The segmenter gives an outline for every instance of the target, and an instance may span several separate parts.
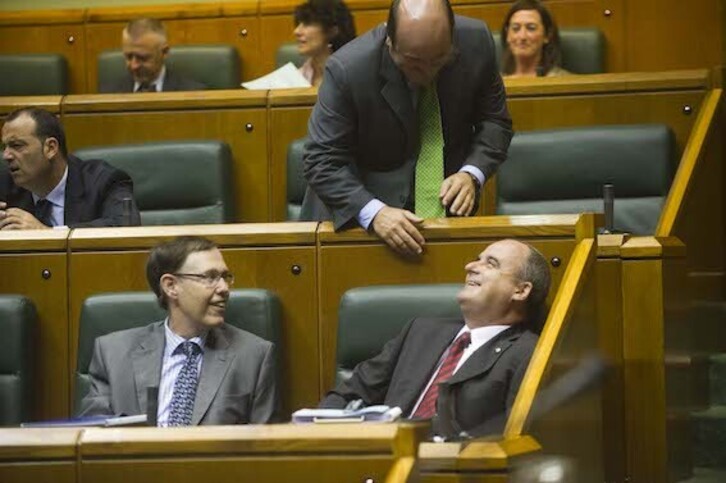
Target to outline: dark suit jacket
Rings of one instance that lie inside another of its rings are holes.
[[[272,343],[227,324],[210,330],[205,343],[202,366],[192,418],[192,425],[213,425],[250,423],[261,424],[275,420],[278,413],[278,402],[274,347]],[[100,337],[95,342],[93,358],[90,365],[91,389],[83,399],[81,416],[113,414],[143,414],[146,410],[146,387],[159,387],[165,339],[164,321],[142,327],[117,332]]]
[[[380,354],[358,365],[350,378],[328,393],[321,403],[321,407],[343,408],[350,400],[362,399],[366,405],[382,404],[401,407],[404,417],[410,414],[429,380],[441,356],[463,325],[463,320],[455,318],[417,318],[410,322],[397,337],[386,344]],[[537,336],[519,324],[502,332],[471,355],[461,367],[447,382],[455,401],[453,415],[460,428],[475,435],[500,433],[513,403],[537,341]],[[435,419],[433,430],[438,433],[440,422]],[[440,390],[438,405],[441,411],[442,394]]]
[[[194,80],[180,76],[167,65],[165,77],[162,87],[162,92],[179,91],[185,91],[204,90],[209,88],[206,85]],[[131,74],[126,72],[123,78],[117,79],[111,82],[99,85],[99,93],[132,93],[134,88],[134,80]]]
[[[391,206],[413,208],[413,176],[405,177],[398,183],[371,192],[371,183],[364,181],[373,173],[392,172],[418,156],[419,146],[418,120],[406,79],[394,63],[385,44],[385,26],[381,25],[344,46],[327,60],[323,81],[308,126],[309,136],[304,155],[304,175],[309,185],[303,204],[301,216],[306,220],[332,219],[337,230],[353,220],[364,206],[375,197]],[[488,179],[505,159],[512,135],[511,120],[506,107],[506,96],[495,58],[495,44],[484,22],[456,15],[454,34],[455,57],[437,76],[437,89],[441,111],[444,140],[445,176],[456,173],[465,163],[478,167]]]
[[[133,197],[133,182],[126,173],[101,160],[91,160],[83,161],[69,154],[68,159],[68,172],[65,197],[65,224],[71,228],[88,227],[119,226],[123,225],[123,200],[129,197],[132,201],[130,223],[135,226],[140,224],[139,212]],[[8,170],[0,172],[0,200],[6,201],[10,207],[16,207],[32,213],[35,211],[31,192],[15,185]]]

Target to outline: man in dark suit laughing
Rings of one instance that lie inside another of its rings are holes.
[[[502,240],[492,244],[473,261],[466,265],[466,282],[457,297],[463,318],[440,318],[420,317],[408,323],[397,337],[386,344],[380,354],[358,365],[351,378],[328,393],[321,403],[321,407],[344,408],[349,401],[360,399],[367,405],[383,404],[401,407],[404,416],[422,419],[433,418],[442,408],[439,390],[444,386],[454,397],[452,414],[456,428],[477,435],[501,432],[527,368],[538,339],[537,326],[545,308],[545,301],[550,285],[548,263],[534,247],[515,240]],[[433,425],[434,433],[439,431],[442,421],[435,417]]]
[[[117,226],[124,224],[138,225],[141,219],[133,199],[133,182],[127,174],[100,160],[83,161],[68,154],[64,132],[59,120],[52,114],[39,108],[23,108],[9,114],[2,128],[3,158],[4,166],[0,167],[0,230],[45,229],[52,227]]]

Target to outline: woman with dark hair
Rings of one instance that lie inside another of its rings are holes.
[[[318,86],[322,80],[324,66],[329,56],[356,36],[353,18],[346,4],[341,0],[309,0],[295,8],[294,16],[295,27],[294,32],[298,46],[298,52],[308,60],[299,69],[303,76],[314,86]]]
[[[551,76],[570,74],[561,67],[560,41],[558,29],[553,17],[544,5],[538,0],[517,0],[510,9],[506,16],[501,32],[501,38],[504,43],[504,49],[502,57],[502,75],[508,77]]]

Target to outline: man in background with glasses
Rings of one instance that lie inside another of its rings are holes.
[[[82,404],[81,416],[101,415],[140,414],[146,412],[146,388],[158,386],[157,425],[162,426],[180,426],[204,424],[270,423],[276,417],[278,404],[274,349],[273,344],[254,335],[225,323],[225,312],[234,276],[229,270],[220,251],[212,241],[198,237],[181,237],[157,246],[151,252],[146,267],[147,279],[160,304],[168,313],[167,319],[143,327],[120,331],[100,337],[96,340],[89,372],[91,387]]]

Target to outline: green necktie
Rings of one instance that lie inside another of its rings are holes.
[[[420,144],[420,153],[416,164],[415,183],[415,213],[422,218],[430,218],[445,217],[445,211],[439,198],[439,194],[444,178],[444,169],[443,150],[444,144],[438,100],[435,83],[422,90],[420,95],[418,109]]]

